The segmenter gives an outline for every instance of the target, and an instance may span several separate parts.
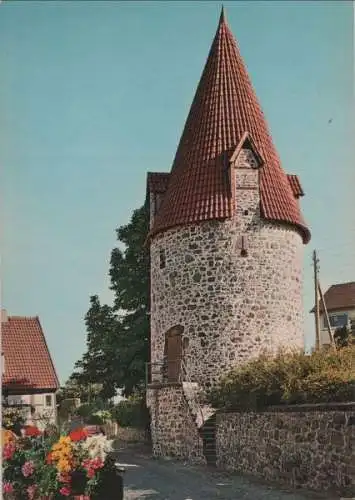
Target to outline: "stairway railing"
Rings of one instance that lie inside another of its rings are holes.
[[[146,385],[147,387],[152,384],[159,384],[169,382],[174,382],[175,380],[169,380],[168,372],[169,370],[169,366],[173,367],[173,371],[175,371],[175,366],[177,375],[176,382],[183,384],[183,382],[187,382],[189,384],[194,384],[185,361],[182,359],[173,360],[146,363]],[[188,400],[192,413],[196,416],[196,420],[200,415],[201,419],[201,423],[200,427],[204,424],[205,420],[203,411],[198,399],[200,398],[197,393],[191,387],[190,396]]]
[[[192,413],[196,415],[196,418],[199,414],[201,417],[201,426],[199,427],[202,427],[204,423],[204,416],[201,405],[200,404],[198,398],[198,394],[195,393],[197,392],[191,391],[191,393],[192,397],[188,399],[192,404],[192,409],[191,407]],[[186,364],[183,359],[181,363],[181,368],[182,380],[191,384],[193,383],[189,372]]]

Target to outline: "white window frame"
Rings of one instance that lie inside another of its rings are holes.
[[[45,408],[52,408],[53,406],[53,399],[52,394],[46,394],[44,397],[44,404]],[[47,398],[50,398],[50,403],[48,406],[47,402]]]

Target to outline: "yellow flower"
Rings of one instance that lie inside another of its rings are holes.
[[[57,468],[59,472],[70,472],[71,470],[71,468],[69,460],[67,459],[62,458],[62,459],[58,461],[57,466]]]
[[[17,440],[17,436],[11,431],[6,429],[2,429],[1,432],[1,447],[6,444],[7,444],[12,441],[16,441]]]
[[[57,443],[52,446],[51,453],[51,457],[52,461],[56,463],[57,470],[61,473],[67,473],[72,470],[73,452],[73,444],[69,436],[62,436]]]

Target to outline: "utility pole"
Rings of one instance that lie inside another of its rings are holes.
[[[328,313],[324,297],[319,280],[318,281],[318,287],[319,293],[322,303],[324,314],[325,320],[326,318],[328,332],[330,343],[332,347],[335,347],[335,344],[333,335],[330,322]]]
[[[313,258],[314,280],[315,302],[315,350],[319,352],[320,346],[320,319],[319,296],[318,276],[319,270],[319,260],[315,249],[313,252]]]

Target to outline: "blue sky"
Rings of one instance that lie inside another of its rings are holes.
[[[4,1],[0,6],[0,108],[2,304],[10,314],[40,316],[61,381],[65,381],[85,347],[84,316],[88,308],[90,295],[98,293],[104,302],[111,300],[107,277],[110,253],[115,244],[115,228],[127,222],[133,210],[142,204],[145,196],[146,172],[170,170],[178,140],[217,26],[221,4],[216,2],[56,2]],[[308,311],[313,305],[311,254],[314,248],[319,249],[322,288],[336,282],[354,280],[354,216],[349,208],[354,191],[354,163],[352,3],[348,1],[249,2],[225,2],[228,21],[238,41],[286,171],[300,175],[306,195],[302,202],[304,214],[312,229],[313,239],[304,252],[305,285],[304,290],[307,344],[312,344],[314,327]]]

